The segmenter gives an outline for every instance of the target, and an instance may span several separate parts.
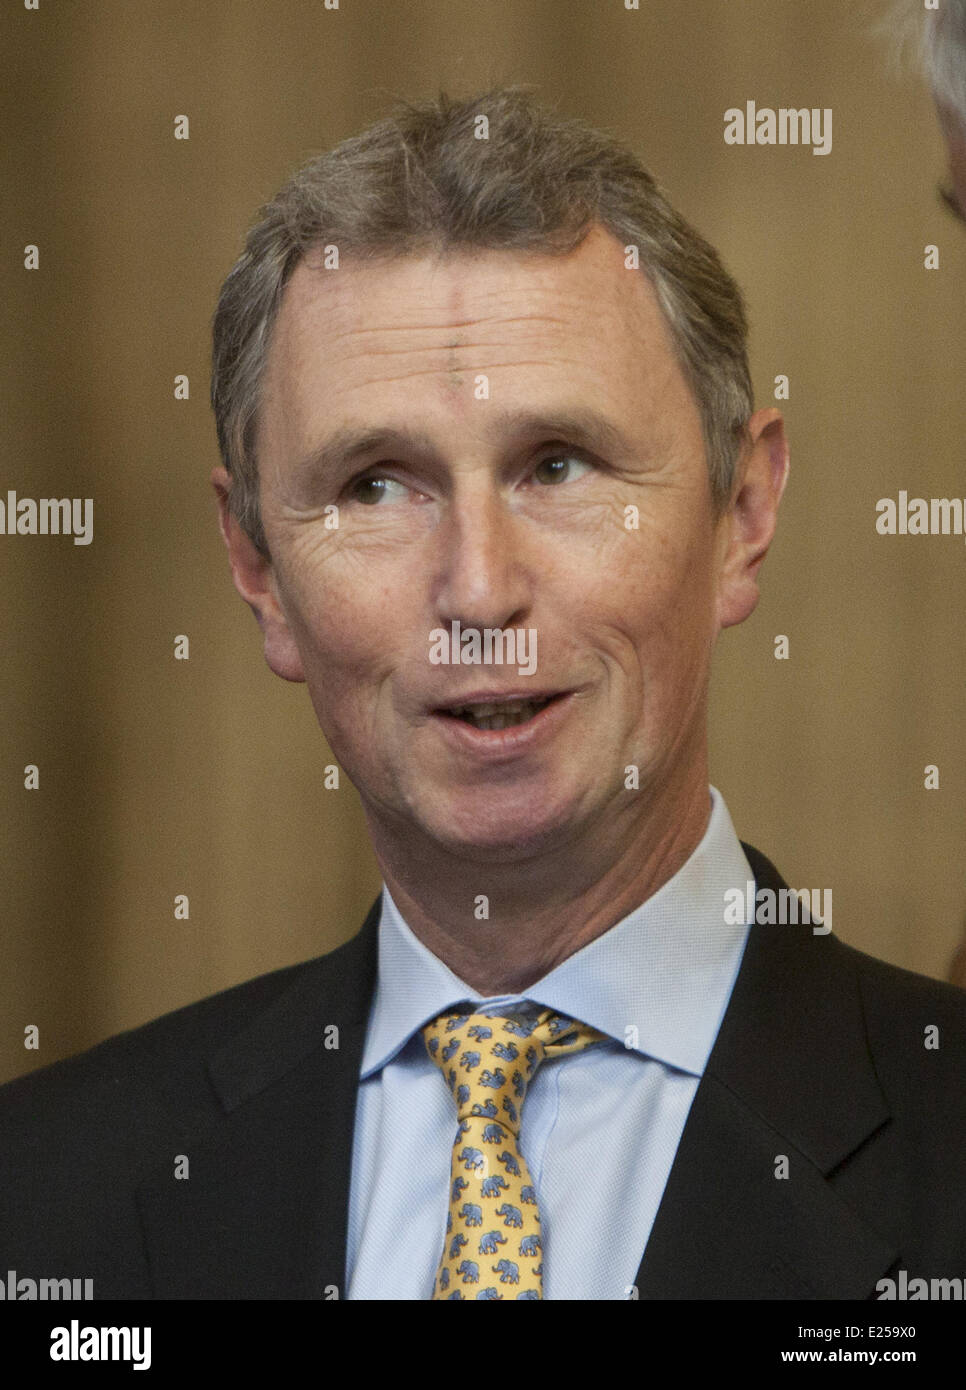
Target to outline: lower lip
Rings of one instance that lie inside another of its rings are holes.
[[[566,716],[573,698],[573,693],[555,698],[528,721],[497,730],[480,729],[463,720],[442,714],[431,715],[443,735],[455,748],[489,760],[500,760],[531,749],[552,735]]]

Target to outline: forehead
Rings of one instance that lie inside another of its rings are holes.
[[[575,250],[563,256],[509,251],[461,251],[358,262],[344,257],[338,269],[324,269],[321,254],[311,255],[298,264],[288,283],[273,332],[263,390],[263,413],[272,417],[272,434],[284,433],[295,444],[344,418],[367,421],[376,403],[387,414],[411,414],[417,408],[471,410],[480,373],[487,378],[488,398],[508,407],[538,404],[533,395],[574,396],[611,414],[676,404],[692,415],[694,408],[677,363],[670,334],[647,276],[625,266],[624,248],[604,229],[595,227]]]

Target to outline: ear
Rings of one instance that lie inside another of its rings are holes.
[[[223,467],[216,467],[210,476],[218,501],[221,532],[229,553],[232,576],[236,590],[252,609],[263,635],[265,660],[275,674],[288,681],[303,682],[305,677],[299,652],[279,599],[275,574],[271,559],[261,553],[230,511],[229,499],[232,483],[231,477]]]
[[[757,411],[748,422],[748,434],[740,480],[728,511],[720,523],[725,540],[718,589],[718,619],[721,628],[739,624],[752,613],[759,599],[758,573],[774,535],[778,508],[789,472],[789,452],[781,414],[775,407]]]

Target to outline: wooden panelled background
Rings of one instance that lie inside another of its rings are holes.
[[[14,1076],[253,975],[321,953],[354,933],[379,883],[354,790],[324,791],[321,770],[330,759],[304,688],[279,682],[264,665],[254,619],[232,589],[207,476],[217,458],[207,393],[208,324],[217,292],[255,210],[300,162],[384,113],[394,96],[469,95],[498,80],[534,83],[544,99],[617,133],[639,151],[684,213],[717,245],[749,296],[758,404],[771,404],[775,375],[790,376],[791,479],[757,614],[721,639],[713,694],[712,767],[741,835],[766,852],[795,886],[832,888],[834,930],[848,942],[912,969],[943,978],[966,915],[966,641],[966,548],[961,537],[878,537],[873,523],[880,496],[966,496],[966,236],[935,198],[945,159],[929,96],[914,76],[895,77],[869,27],[878,7],[837,0],[694,0],[626,8],[622,0],[350,0],[331,11],[319,0],[42,0],[36,12],[4,4],[0,94],[4,162],[0,216],[2,443],[0,495],[93,497],[94,541],[0,535],[0,805],[3,817],[0,1079]],[[723,111],[746,102],[833,109],[833,150],[725,146]],[[190,400],[173,399],[175,374],[189,374]],[[190,636],[190,661],[173,659],[175,635]],[[39,764],[40,790],[24,790],[23,767]],[[40,269],[23,269],[25,244],[40,246]],[[923,269],[925,244],[940,246],[940,269]],[[777,633],[789,635],[791,660],[773,659]],[[40,1050],[23,1049],[26,1024],[40,1027]],[[923,768],[939,765],[940,789],[924,790]],[[174,117],[189,116],[190,140],[174,140]],[[190,919],[174,919],[177,893],[189,895]]]

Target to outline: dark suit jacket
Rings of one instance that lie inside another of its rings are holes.
[[[259,978],[197,1003],[0,1088],[0,1268],[30,1277],[93,1277],[95,1298],[318,1298],[332,1285],[344,1296],[347,1208],[358,1074],[377,961],[378,901],[357,936],[327,956]],[[966,993],[887,965],[804,926],[753,927],[731,1000],[691,1110],[637,1279],[640,1298],[869,1298],[879,1279],[904,1267],[911,1277],[966,1277]],[[785,886],[770,862],[745,845],[759,888]],[[337,1024],[339,1049],[323,1046],[324,1030]],[[190,1177],[175,1179],[176,1156],[188,1156]],[[939,1049],[924,1047],[924,1029],[938,1027]],[[788,1156],[788,1179],[775,1178],[778,1155]]]

